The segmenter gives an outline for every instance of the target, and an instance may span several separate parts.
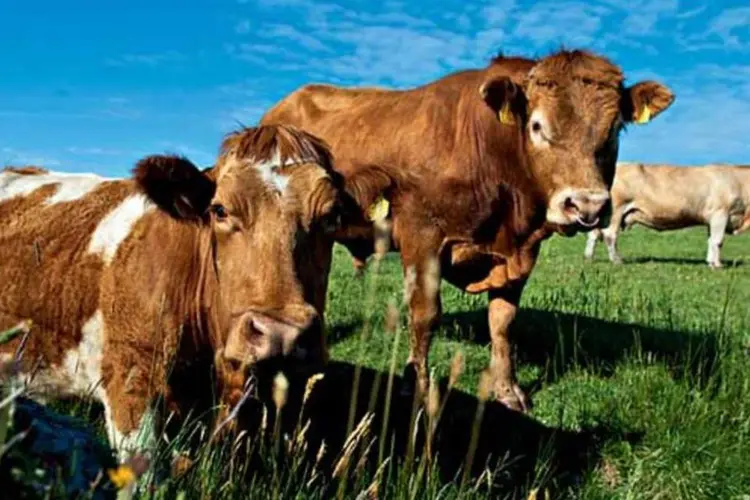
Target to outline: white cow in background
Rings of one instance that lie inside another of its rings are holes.
[[[737,234],[750,227],[750,166],[711,165],[703,166],[676,166],[621,162],[617,165],[615,179],[611,190],[612,216],[608,227],[589,231],[584,257],[592,259],[597,241],[603,239],[607,246],[610,261],[617,263],[623,262],[616,248],[617,237],[620,230],[639,224],[659,231],[680,229],[705,224],[709,229],[708,247],[706,261],[711,268],[721,268],[720,251],[725,234]]]

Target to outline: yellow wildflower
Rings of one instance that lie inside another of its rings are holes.
[[[108,469],[108,474],[111,481],[118,489],[122,489],[133,481],[134,481],[136,477],[134,472],[132,468],[128,465],[123,464],[114,469]]]

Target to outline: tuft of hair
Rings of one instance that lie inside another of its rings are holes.
[[[16,173],[24,175],[40,175],[47,174],[50,172],[45,168],[33,165],[25,165],[23,166],[7,166],[3,168],[2,172]]]
[[[192,218],[200,215],[208,207],[215,192],[215,184],[196,166],[183,156],[166,154],[164,155],[150,155],[139,160],[132,171],[135,182],[146,195],[162,209],[177,219]]]
[[[328,171],[332,172],[332,154],[329,147],[322,139],[294,126],[283,124],[273,124],[254,127],[245,127],[227,135],[221,145],[220,154],[224,156],[232,155],[255,162],[277,161],[283,164],[289,161],[307,161],[317,163]]]
[[[531,59],[527,57],[519,56],[509,56],[505,55],[502,51],[498,51],[498,53],[490,59],[490,66],[502,64],[508,66],[512,67],[519,66],[526,66],[530,61],[535,63],[535,59]]]

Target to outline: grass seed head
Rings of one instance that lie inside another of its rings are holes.
[[[398,328],[399,320],[399,312],[395,302],[391,299],[388,303],[386,312],[385,321],[385,331],[390,334],[394,334]]]
[[[465,366],[465,362],[464,355],[462,350],[458,350],[454,355],[450,367],[449,381],[448,385],[449,389],[454,387],[464,370]]]
[[[428,393],[427,404],[427,413],[429,417],[430,421],[434,421],[438,413],[440,406],[440,395],[439,391],[438,384],[434,375],[430,377]]]
[[[278,372],[273,381],[272,398],[278,411],[286,405],[288,394],[289,383],[283,372]]]
[[[485,369],[480,375],[480,378],[478,388],[478,398],[483,402],[488,400],[490,396],[492,389],[492,382],[493,378],[489,370]]]

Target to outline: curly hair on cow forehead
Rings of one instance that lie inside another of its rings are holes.
[[[246,127],[228,134],[224,139],[220,148],[221,157],[233,156],[254,162],[272,162],[281,165],[296,163],[316,163],[328,171],[332,171],[332,154],[327,144],[321,139],[305,131],[293,126],[277,124],[252,127]]]
[[[586,50],[560,48],[551,54],[534,59],[535,64],[527,74],[526,82],[542,87],[555,87],[563,80],[576,81],[587,86],[606,87],[619,89],[625,79],[621,69],[607,58]],[[492,59],[491,64],[506,63],[519,59],[514,57],[505,57],[500,53]]]

